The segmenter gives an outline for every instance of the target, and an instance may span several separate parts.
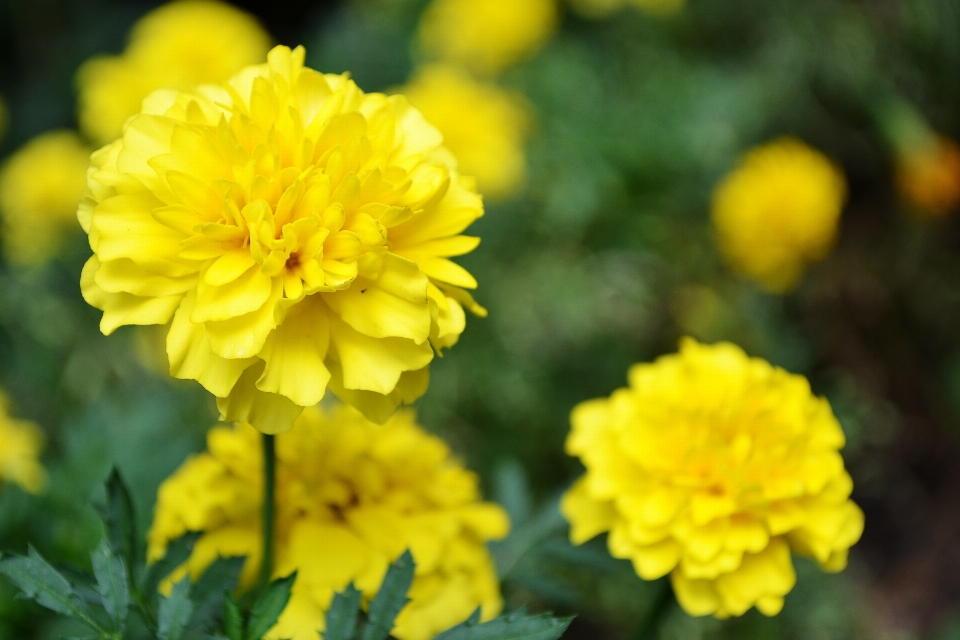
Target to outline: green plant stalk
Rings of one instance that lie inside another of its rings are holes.
[[[273,563],[273,543],[274,531],[276,468],[275,435],[263,434],[263,461],[264,481],[263,504],[263,548],[260,579],[261,587],[266,587],[272,575]]]
[[[654,640],[659,637],[659,633],[663,623],[672,609],[676,601],[669,579],[663,579],[660,590],[655,596],[647,613],[641,623],[636,635],[634,636],[635,640]]]

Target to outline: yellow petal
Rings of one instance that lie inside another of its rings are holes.
[[[372,338],[356,331],[347,324],[334,317],[331,323],[331,340],[343,373],[343,384],[346,389],[372,391],[381,394],[387,394],[393,391],[402,373],[423,368],[433,359],[433,353],[428,343],[418,345],[411,340],[400,338]]]
[[[259,355],[266,365],[262,375],[257,382],[257,386],[261,391],[281,394],[301,406],[314,406],[323,398],[330,376],[324,362],[329,344],[329,329],[326,308],[321,301],[308,298],[290,310],[282,323],[268,337]]]
[[[217,397],[217,403],[221,420],[231,422],[246,422],[263,433],[276,434],[288,431],[293,427],[294,423],[303,411],[303,407],[297,405],[282,395],[260,391],[256,386],[256,381],[263,373],[263,364],[254,364],[245,370],[227,397]]]

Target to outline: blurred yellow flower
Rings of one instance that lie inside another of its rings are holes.
[[[509,525],[505,512],[495,504],[480,501],[477,476],[461,467],[445,444],[418,426],[411,411],[399,411],[382,426],[366,420],[352,408],[339,405],[329,411],[313,407],[304,411],[294,430],[277,437],[277,509],[274,576],[299,571],[290,603],[267,638],[315,639],[325,624],[324,614],[333,594],[353,581],[368,599],[376,593],[389,563],[409,547],[418,565],[408,604],[400,615],[392,635],[401,640],[426,640],[467,618],[480,605],[485,620],[498,614],[502,606],[497,576],[484,542],[506,536]],[[149,557],[156,561],[170,541],[190,530],[204,531],[185,567],[194,579],[219,555],[245,555],[248,559],[241,578],[241,589],[255,585],[261,554],[261,524],[262,478],[260,433],[245,425],[215,427],[208,435],[208,452],[191,458],[160,487],[153,527],[149,534]]]
[[[960,202],[960,147],[953,141],[943,136],[934,136],[929,145],[910,149],[902,153],[898,159],[896,175],[897,185],[902,195],[915,209],[918,213],[932,217],[942,217],[954,210]]]
[[[650,581],[669,574],[680,605],[691,615],[739,616],[755,605],[765,615],[777,615],[796,580],[790,550],[813,558],[828,572],[845,568],[848,550],[862,534],[863,514],[849,498],[853,486],[839,451],[846,440],[826,400],[812,395],[807,379],[749,357],[734,344],[702,345],[688,338],[681,342],[680,352],[630,369],[629,388],[617,390],[608,398],[583,402],[573,410],[566,452],[580,457],[588,471],[563,498],[562,511],[571,524],[571,539],[577,545],[603,532],[609,532],[608,545],[612,556],[631,559],[639,576]]]
[[[438,132],[401,96],[365,94],[346,76],[324,75],[303,66],[304,49],[274,48],[267,63],[246,69],[224,85],[205,85],[194,92],[158,91],[145,100],[143,113],[129,120],[123,138],[93,154],[89,195],[77,212],[95,253],[83,270],[80,284],[86,301],[104,311],[100,329],[108,334],[125,324],[171,324],[166,343],[172,376],[197,380],[217,397],[223,420],[248,422],[264,432],[277,433],[290,428],[303,407],[317,405],[328,388],[375,420],[384,421],[401,402],[410,402],[425,391],[433,353],[454,344],[465,327],[464,305],[480,315],[485,313],[461,287],[476,288],[475,278],[448,258],[473,251],[480,239],[458,235],[484,212],[473,181],[459,176]]]
[[[743,157],[738,167],[719,184],[713,195],[712,216],[718,238],[719,248],[732,268],[756,280],[762,288],[775,293],[783,293],[796,285],[808,264],[825,257],[835,242],[840,215],[846,199],[846,182],[841,170],[825,156],[796,139],[782,138],[752,150]]]
[[[43,433],[37,425],[31,422],[12,418],[9,414],[9,402],[6,395],[0,390],[0,480],[10,481],[19,485],[29,492],[36,493],[43,489],[46,482],[46,473],[38,460],[44,444]]]
[[[556,0],[434,0],[422,16],[419,31],[420,45],[427,55],[444,61],[461,65],[477,73],[488,75],[496,74],[535,53],[556,30],[558,23]]]
[[[43,134],[33,139],[12,155],[0,172],[0,213],[3,219],[3,238],[6,257],[12,263],[22,265],[36,265],[47,261],[57,253],[67,232],[76,228],[75,213],[79,202],[86,191],[85,175],[91,154],[77,134],[67,129]]]
[[[460,170],[465,174],[476,178],[479,191],[487,196],[503,198],[514,194],[521,185],[526,173],[525,143],[530,123],[529,111],[523,97],[507,91],[492,83],[478,81],[457,67],[437,64],[424,67],[401,91],[416,109],[421,111],[429,123],[437,127],[443,136],[445,146],[456,156]]]
[[[653,14],[662,15],[667,15],[677,12],[686,5],[686,0],[570,0],[571,6],[575,12],[584,17],[594,19],[603,18],[611,15],[625,6],[630,5]]]
[[[78,71],[79,116],[82,132],[99,144],[105,144],[120,136],[125,119],[139,112],[144,98],[158,88],[187,90],[198,84],[223,82],[246,66],[260,62],[269,48],[270,38],[253,17],[227,4],[211,0],[177,0],[146,14],[132,29],[129,44],[122,55],[91,58]]]

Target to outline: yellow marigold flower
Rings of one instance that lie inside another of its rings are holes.
[[[796,580],[790,550],[814,558],[827,572],[844,569],[849,549],[862,534],[863,514],[849,498],[853,486],[839,451],[846,440],[826,400],[812,395],[807,379],[749,357],[734,344],[702,345],[689,338],[682,340],[679,353],[631,368],[628,388],[617,390],[609,398],[587,401],[574,408],[566,451],[582,460],[588,471],[563,498],[562,511],[571,524],[571,540],[577,545],[605,531],[612,556],[631,559],[638,575],[648,581],[669,574],[680,605],[691,615],[739,616],[755,605],[765,615],[776,615]]]
[[[3,219],[3,237],[6,256],[10,262],[22,265],[41,264],[58,252],[67,231],[75,229],[76,224],[74,216],[79,202],[86,191],[85,179],[90,153],[77,134],[67,129],[42,134],[14,153],[0,172],[0,213]]]
[[[39,461],[44,442],[43,433],[37,425],[31,422],[12,418],[9,414],[9,402],[6,395],[0,390],[0,480],[11,481],[21,486],[27,491],[35,493],[40,491],[46,483],[46,474]]]
[[[455,344],[466,323],[462,304],[479,314],[485,313],[461,287],[475,288],[476,279],[449,259],[475,249],[480,239],[459,234],[484,212],[472,181],[459,176],[439,134],[403,97],[364,93],[345,76],[324,75],[303,66],[304,48],[277,47],[269,53],[269,63],[248,68],[223,85],[205,85],[193,92],[157,91],[144,101],[144,112],[127,122],[124,137],[95,153],[89,180],[91,192],[77,213],[95,252],[83,270],[81,285],[86,301],[104,311],[100,329],[108,334],[123,324],[171,324],[166,343],[172,376],[197,380],[217,397],[223,420],[248,422],[266,433],[287,430],[305,406],[317,405],[327,389],[381,422],[399,405],[424,393],[433,352]]]
[[[712,217],[718,237],[719,248],[732,268],[756,280],[761,287],[773,293],[783,293],[796,285],[808,264],[824,258],[835,242],[840,215],[846,198],[846,183],[842,171],[825,156],[796,139],[782,138],[752,150],[743,157],[738,167],[719,184],[713,195]]]
[[[935,136],[928,146],[912,148],[900,156],[897,163],[897,185],[902,195],[919,213],[934,217],[942,217],[955,209],[960,202],[960,147],[954,141],[942,136]]]
[[[495,74],[535,53],[549,38],[558,27],[556,0],[435,0],[422,15],[419,31],[419,39],[422,48],[429,56],[464,66],[479,74]]]
[[[270,38],[253,17],[227,4],[210,0],[180,0],[163,6],[149,13],[133,27],[128,47],[122,55],[98,57],[87,61],[78,72],[79,119],[83,132],[100,145],[120,137],[125,119],[139,112],[144,98],[158,88],[187,90],[198,84],[223,82],[245,67],[260,62],[269,48]]]
[[[469,75],[456,67],[438,64],[425,67],[401,91],[432,125],[436,126],[443,136],[445,146],[457,157],[460,169],[466,174],[476,177],[479,190],[486,195],[506,198],[516,192],[525,177],[526,169],[525,142],[530,120],[528,109],[522,97],[507,91],[492,83],[476,81]]]
[[[467,618],[480,605],[485,620],[498,614],[502,606],[497,576],[484,542],[506,536],[509,525],[505,512],[497,505],[480,501],[477,477],[454,460],[446,444],[417,425],[412,411],[399,411],[383,425],[371,423],[350,407],[339,405],[329,411],[318,408],[306,409],[293,430],[277,437],[277,508],[274,576],[299,571],[290,603],[267,638],[317,639],[317,631],[323,632],[325,611],[333,595],[353,581],[369,600],[377,591],[389,564],[409,547],[418,565],[408,604],[401,613],[391,635],[402,640],[426,640]],[[149,534],[150,559],[161,557],[168,542],[191,529],[204,532],[185,568],[195,580],[218,555],[244,555],[248,558],[241,579],[241,589],[254,586],[259,570],[262,540],[260,519],[262,498],[261,435],[247,425],[215,427],[208,435],[208,452],[192,457],[160,487],[153,527]]]
[[[687,0],[570,0],[571,7],[579,14],[584,17],[594,19],[603,18],[611,15],[625,6],[630,5],[653,14],[668,15],[676,12],[685,6]]]

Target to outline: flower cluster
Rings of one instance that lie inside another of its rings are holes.
[[[853,486],[839,452],[845,437],[826,400],[813,396],[806,379],[752,358],[729,342],[706,347],[688,338],[681,343],[680,352],[630,369],[629,388],[617,390],[609,398],[588,401],[574,408],[567,452],[580,457],[588,471],[563,498],[562,511],[571,523],[571,540],[578,544],[606,531],[612,556],[631,559],[639,576],[651,580],[669,574],[680,605],[692,615],[738,616],[754,606],[769,616],[778,613],[796,580],[790,550],[814,558],[826,571],[839,571],[846,565],[848,549],[861,537],[864,515],[849,498]]]
[[[492,83],[475,80],[469,74],[454,66],[436,64],[423,67],[401,91],[432,125],[436,126],[443,135],[445,146],[456,156],[461,171],[476,178],[479,190],[486,196],[505,197],[514,194],[522,182],[526,173],[525,144],[530,122],[529,111],[523,98]]]
[[[653,14],[666,15],[674,13],[686,5],[686,0],[571,0],[571,6],[579,14],[587,18],[593,19],[607,17],[627,5],[631,5]]]
[[[86,192],[85,172],[89,162],[89,151],[77,134],[67,129],[46,133],[34,138],[12,156],[0,172],[0,214],[3,220],[3,238],[5,254],[10,263],[24,265],[36,265],[47,261],[60,249],[68,230],[74,230],[76,223],[74,218],[78,203]]]
[[[124,121],[140,111],[142,101],[153,91],[160,88],[188,90],[198,84],[223,82],[245,67],[262,61],[269,47],[269,37],[253,17],[227,4],[212,0],[176,0],[150,13],[134,25],[126,51],[120,56],[91,58],[81,68],[77,77],[79,93],[79,118],[82,131],[98,144],[106,144],[121,135]]]
[[[410,402],[425,391],[433,353],[456,342],[465,325],[464,306],[481,316],[484,312],[463,288],[475,288],[475,278],[448,258],[471,252],[480,240],[459,234],[484,212],[472,180],[460,176],[438,133],[403,97],[364,93],[346,76],[324,75],[303,66],[304,50],[276,47],[265,64],[249,67],[223,85],[205,85],[192,92],[158,90],[144,101],[143,112],[127,121],[123,137],[93,154],[88,195],[77,212],[94,253],[81,274],[84,299],[104,312],[100,328],[107,334],[122,325],[171,323],[166,342],[172,376],[197,380],[217,397],[223,420],[249,422],[262,431],[276,433],[290,428],[303,407],[318,404],[328,388],[375,420],[384,421],[401,402]]]
[[[755,280],[766,290],[780,294],[796,285],[808,264],[824,257],[832,247],[836,237],[840,215],[846,198],[846,184],[842,172],[824,155],[795,139],[783,138],[752,150],[743,157],[739,167],[724,179],[714,191],[712,216],[722,253],[733,268]]]
[[[333,595],[352,581],[368,598],[375,594],[389,563],[409,547],[418,566],[408,603],[391,634],[401,640],[426,640],[466,618],[480,605],[484,620],[496,616],[502,605],[497,578],[484,542],[504,537],[509,525],[504,511],[495,505],[480,501],[477,478],[455,461],[445,443],[420,429],[410,411],[400,411],[382,426],[371,422],[349,407],[339,406],[328,412],[318,408],[306,409],[294,430],[277,437],[277,510],[274,575],[280,576],[298,570],[291,601],[268,638],[314,639],[324,628],[324,613]],[[263,491],[260,434],[246,425],[216,427],[208,435],[208,452],[191,458],[160,487],[154,522],[149,538],[151,559],[161,557],[168,542],[189,530],[204,530],[185,569],[196,578],[219,554],[248,556],[241,581],[244,588],[254,585],[261,557],[261,508]]]
[[[896,173],[897,185],[902,195],[920,214],[932,217],[942,217],[953,211],[960,203],[960,147],[953,141],[943,136],[931,136],[928,145],[918,145],[910,148],[901,153],[897,163]]]
[[[38,493],[46,484],[46,474],[39,461],[44,442],[43,434],[37,425],[28,421],[16,419],[9,415],[9,402],[5,394],[0,390],[0,480],[10,481],[19,485],[29,492]]]

